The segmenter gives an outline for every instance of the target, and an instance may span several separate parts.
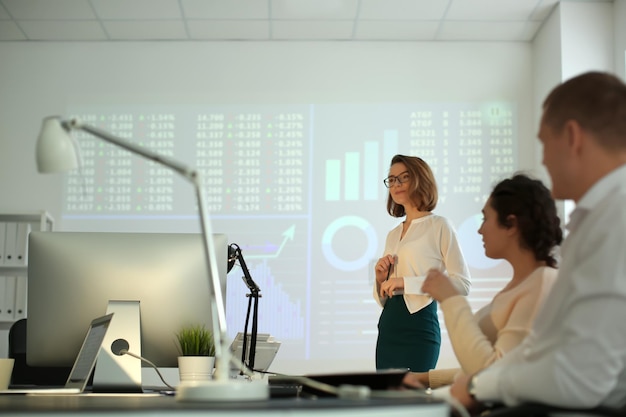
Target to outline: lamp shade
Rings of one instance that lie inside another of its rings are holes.
[[[36,146],[36,160],[39,173],[64,172],[76,168],[78,164],[77,153],[73,140],[70,135],[68,130],[62,126],[60,118],[55,116],[44,118]]]

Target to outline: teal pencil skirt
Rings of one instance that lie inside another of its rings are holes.
[[[388,299],[379,319],[378,328],[379,332],[376,348],[376,370],[381,370],[394,368],[409,369],[414,372],[424,372],[435,368],[439,356],[441,341],[439,322],[437,316],[437,304],[433,301],[430,305],[415,313],[410,315],[402,295],[398,295]]]

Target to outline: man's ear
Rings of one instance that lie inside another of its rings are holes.
[[[584,145],[584,133],[582,128],[578,122],[574,120],[568,120],[564,126],[563,131],[566,136],[567,143],[569,152],[575,154],[579,155]]]

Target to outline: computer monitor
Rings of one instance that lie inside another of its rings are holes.
[[[93,318],[104,315],[110,300],[140,301],[141,352],[134,352],[131,345],[128,350],[144,357],[160,367],[176,367],[178,354],[175,333],[185,324],[203,323],[212,330],[209,279],[201,234],[150,233],[44,232],[31,232],[29,239],[27,339],[27,363],[32,366],[71,366],[79,350],[86,329]],[[213,238],[222,292],[226,293],[228,246],[226,234],[213,234]]]

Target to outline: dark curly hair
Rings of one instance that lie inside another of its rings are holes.
[[[550,192],[541,181],[529,177],[523,174],[519,173],[498,183],[494,188],[490,196],[490,205],[498,213],[498,223],[505,227],[513,226],[511,216],[515,217],[520,235],[520,245],[534,253],[536,259],[544,261],[551,267],[556,267],[557,262],[553,254],[554,248],[562,242],[563,237],[560,225],[560,219],[557,214],[556,206]]]

